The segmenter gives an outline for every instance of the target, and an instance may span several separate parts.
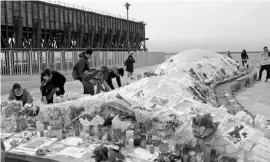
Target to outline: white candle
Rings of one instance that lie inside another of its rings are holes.
[[[126,139],[129,139],[134,137],[134,130],[127,130],[126,133]]]

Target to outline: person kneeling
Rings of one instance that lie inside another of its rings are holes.
[[[21,101],[23,104],[23,106],[32,105],[33,101],[33,99],[30,93],[25,89],[21,88],[21,85],[17,83],[15,83],[10,91],[8,99],[9,101],[14,100]]]

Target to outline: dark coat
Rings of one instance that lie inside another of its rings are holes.
[[[15,94],[13,90],[10,90],[10,91],[9,95],[8,100],[12,101],[10,100],[18,100],[22,101],[24,106],[26,103],[32,103],[33,101],[33,99],[30,93],[25,89],[23,89],[23,92],[21,97],[19,98],[21,99],[18,99],[18,98]]]
[[[78,71],[79,80],[81,80],[82,76],[81,78],[82,73],[88,70],[90,70],[89,61],[88,63],[88,58],[86,57],[84,52],[83,52],[79,54],[79,58],[80,58],[77,65],[78,66],[77,69],[78,67],[77,73]]]
[[[45,80],[41,77],[41,84],[42,84],[41,88],[42,96],[46,96],[50,94],[53,89],[58,87],[59,89],[60,87],[60,91],[56,93],[58,94],[56,95],[63,95],[65,93],[64,86],[64,85],[66,81],[66,79],[62,74],[55,70],[53,70],[51,71],[52,75],[51,79],[45,83],[44,84]]]
[[[120,86],[121,88],[121,81],[120,76],[118,76],[112,71],[110,71],[108,76],[106,80],[106,81],[112,90],[115,89],[112,82],[112,78],[116,78],[116,80],[119,88]]]
[[[134,70],[134,65],[135,61],[133,57],[134,56],[129,56],[125,62],[126,70],[126,71],[131,72],[135,71]]]

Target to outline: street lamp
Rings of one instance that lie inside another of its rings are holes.
[[[128,12],[129,8],[131,5],[127,2],[124,6],[126,7],[127,11],[127,43],[128,53],[129,51],[129,32],[128,19]]]
[[[127,21],[128,19],[128,12],[130,6],[132,6],[128,3],[127,2],[124,6],[126,7],[127,11]]]

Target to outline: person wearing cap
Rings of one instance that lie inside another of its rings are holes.
[[[119,87],[121,87],[121,81],[120,76],[124,77],[122,76],[124,76],[124,70],[123,68],[119,68],[115,66],[111,69],[109,69],[108,76],[106,79],[107,84],[109,85],[112,90],[115,89],[113,85],[112,80],[113,78],[117,78],[116,79],[118,86]]]
[[[31,95],[27,90],[22,88],[20,84],[16,83],[15,83],[10,91],[8,99],[9,101],[14,100],[20,101],[24,104],[22,105],[25,106],[25,104],[31,104],[33,103],[33,99]]]

